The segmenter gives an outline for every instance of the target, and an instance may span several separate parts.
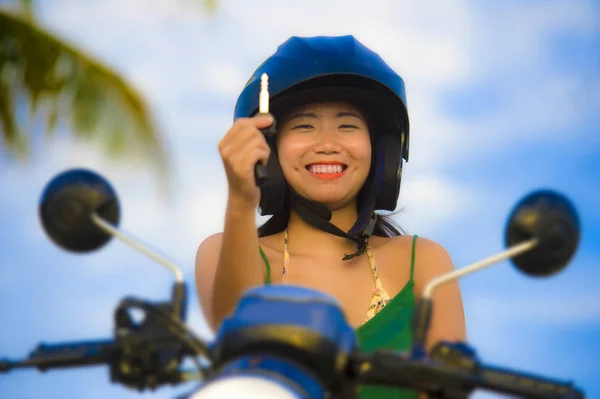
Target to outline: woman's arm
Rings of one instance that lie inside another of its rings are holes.
[[[431,322],[426,343],[426,348],[429,353],[440,340],[453,341],[466,341],[466,324],[461,293],[458,282],[452,281],[438,287],[433,294],[433,309]],[[454,270],[454,266],[450,256],[445,248],[433,241],[418,237],[417,241],[414,276],[415,292],[417,302],[421,297],[425,285],[434,278],[440,275],[445,274]],[[430,399],[424,393],[419,399]]]
[[[230,198],[226,212],[224,232],[210,236],[199,246],[196,256],[195,273],[196,287],[202,310],[207,321],[212,330],[216,331],[225,317],[234,309],[244,292],[253,287],[264,284],[265,268],[259,249],[258,235],[255,223],[255,209],[243,207]]]
[[[433,313],[426,345],[429,352],[439,340],[456,341],[464,341],[466,337],[466,324],[461,293],[458,282],[453,281],[437,287],[433,294]],[[454,266],[450,256],[445,248],[433,241],[422,238],[417,238],[414,278],[416,299],[420,299],[425,285],[434,278],[440,275],[445,274],[454,270]]]

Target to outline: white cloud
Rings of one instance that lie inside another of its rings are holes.
[[[574,138],[573,133],[586,115],[590,116],[599,103],[592,87],[584,88],[587,78],[556,63],[556,37],[560,35],[583,40],[598,32],[597,15],[592,1],[556,1],[534,4],[513,3],[510,7],[496,7],[481,11],[491,17],[471,19],[471,28],[478,33],[470,38],[470,50],[468,54],[472,67],[469,81],[460,82],[462,87],[476,90],[483,86],[490,97],[500,99],[499,105],[489,112],[461,121],[462,115],[453,116],[451,125],[460,128],[455,138],[463,143],[461,153],[468,152],[479,155],[527,142],[570,140]],[[556,136],[559,129],[569,133],[562,136]]]
[[[418,231],[422,234],[428,234],[449,224],[452,220],[460,218],[463,214],[473,211],[473,205],[476,201],[477,193],[471,189],[456,182],[450,182],[437,175],[429,175],[403,178],[402,182],[398,209],[404,209],[399,216],[402,220],[402,224],[409,232],[413,230]]]
[[[587,3],[554,2],[550,5],[524,8],[518,12],[494,9],[493,25],[499,29],[482,29],[481,22],[490,23],[489,18],[482,18],[463,1],[441,6],[436,2],[384,2],[375,7],[365,7],[363,2],[326,3],[313,1],[300,5],[266,2],[230,2],[221,4],[219,13],[212,21],[201,12],[193,13],[185,6],[174,6],[163,0],[137,0],[124,6],[119,2],[66,3],[44,14],[48,23],[65,34],[78,34],[78,41],[111,59],[146,93],[169,126],[176,126],[184,119],[201,126],[206,117],[200,109],[195,112],[177,110],[178,102],[185,93],[209,93],[229,99],[230,109],[224,110],[224,116],[232,111],[236,95],[253,69],[283,41],[292,35],[339,34],[351,33],[378,52],[406,78],[415,145],[412,159],[423,159],[422,166],[438,168],[441,157],[455,160],[476,148],[480,151],[514,144],[514,135],[523,140],[536,140],[535,132],[544,132],[547,128],[573,120],[579,110],[567,96],[577,79],[567,76],[542,78],[521,89],[509,91],[503,120],[493,117],[471,124],[465,124],[440,114],[437,96],[446,88],[478,81],[481,72],[514,70],[518,74],[529,73],[545,60],[548,48],[547,39],[552,33],[566,30],[585,35],[595,29],[593,16]],[[169,129],[171,135],[189,134],[194,129],[177,130]],[[106,20],[111,21],[108,33],[104,28]],[[419,138],[428,145],[417,146]],[[139,14],[140,8],[146,11],[142,18]],[[452,145],[453,152],[443,151]],[[526,138],[522,132],[532,132]],[[100,36],[102,42],[94,45]]]
[[[154,7],[141,0],[124,6],[119,2],[68,3],[44,13],[47,23],[113,62],[148,96],[154,109],[160,110],[161,119],[172,128],[187,119],[199,129],[208,115],[202,111],[181,110],[179,103],[186,93],[203,93],[228,98],[230,106],[226,112],[231,113],[237,94],[255,67],[282,42],[292,35],[324,35],[353,34],[380,54],[405,77],[409,93],[409,104],[415,104],[411,111],[418,134],[426,134],[433,141],[439,130],[430,128],[429,124],[441,119],[439,125],[449,125],[439,114],[433,120],[429,114],[420,116],[417,110],[434,105],[436,88],[466,78],[469,70],[467,49],[464,45],[469,33],[463,26],[468,26],[469,15],[463,2],[447,7],[428,2],[425,6],[412,2],[384,2],[375,7],[365,7],[363,3],[323,3],[316,1],[298,6],[268,2],[246,2],[224,3],[215,23],[202,19],[202,12],[194,19],[189,12],[184,17],[180,11],[164,12],[164,3],[158,0]],[[169,128],[171,140],[192,130],[182,132]],[[420,24],[426,11],[427,19],[436,22],[425,25]],[[147,12],[143,19],[135,18],[141,8]],[[107,20],[111,21],[109,33],[104,30]],[[220,35],[219,27],[231,36]],[[425,106],[419,107],[416,95]],[[421,130],[419,121],[425,125]]]
[[[169,119],[169,129],[172,133],[174,145],[179,147],[178,151],[183,156],[194,159],[198,162],[200,160],[199,153],[204,154],[208,152],[218,155],[218,142],[232,126],[233,118],[233,104],[229,113],[224,110],[209,113],[199,108],[196,113],[192,112],[181,114],[174,114]],[[189,165],[196,167],[199,165]]]
[[[246,73],[240,68],[229,62],[224,59],[220,59],[216,60],[212,60],[210,64],[206,67],[207,72],[199,75],[201,79],[197,88],[199,90],[205,90],[209,92],[217,93],[230,98],[235,98],[239,93],[243,83],[248,79],[247,72]]]
[[[511,2],[509,6],[486,7],[477,9],[478,18],[473,18],[469,21],[472,34],[469,41],[471,61],[478,67],[472,70],[472,79],[477,80],[483,76],[487,77],[495,72],[501,72],[506,76],[527,74],[531,77],[540,77],[530,72],[543,68],[548,59],[549,51],[558,33],[583,37],[598,32],[597,16],[593,0],[585,0],[575,1],[561,0],[560,1],[533,3]],[[510,79],[506,84],[511,85]]]

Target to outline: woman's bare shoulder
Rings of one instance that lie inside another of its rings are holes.
[[[409,249],[411,248],[413,240],[413,235],[401,235],[400,236],[388,237],[372,236],[369,240],[371,247],[375,250],[380,249],[393,251]]]
[[[207,246],[205,245],[211,246],[222,241],[223,232],[218,232],[210,235],[204,238],[200,244],[200,246]]]
[[[445,248],[439,243],[433,240],[421,236],[409,235],[400,235],[402,236],[388,237],[373,237],[371,240],[373,248],[383,248],[391,250],[408,250],[412,251],[414,243],[415,254],[416,256],[423,255],[427,258],[439,256],[447,256],[448,254]]]
[[[432,266],[427,267],[430,273],[436,274],[440,272],[444,272],[453,269],[452,259],[445,247],[439,242],[424,237],[418,236],[415,247],[415,254],[416,262],[429,264]]]
[[[370,240],[372,246],[376,245],[383,246],[392,246],[396,248],[401,247],[407,246],[412,247],[413,241],[416,242],[416,245],[422,248],[427,248],[436,247],[443,248],[442,245],[435,241],[419,235],[412,235],[406,234],[397,236],[389,237],[372,236]]]
[[[438,276],[454,271],[454,264],[451,256],[445,247],[439,242],[424,237],[418,236],[415,243],[414,254],[415,258],[414,265],[414,279],[416,294],[420,293],[427,283]]]
[[[392,259],[411,259],[414,255],[414,278],[416,286],[421,286],[431,279],[436,276],[453,270],[453,264],[450,255],[443,245],[433,240],[421,236],[407,235],[392,237],[378,237],[374,240],[372,245],[375,251],[379,247],[379,252],[384,254]]]
[[[219,232],[208,236],[201,242],[196,252],[196,263],[203,263],[204,258],[209,257],[214,257],[220,250],[222,243],[223,236],[223,232]]]

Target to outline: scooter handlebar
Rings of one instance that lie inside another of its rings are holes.
[[[414,359],[408,353],[380,350],[368,355],[357,354],[351,363],[352,373],[358,384],[377,384],[410,389],[421,392],[427,392],[437,398],[468,398],[474,390],[486,390],[528,399],[582,399],[586,396],[571,383],[481,364],[472,356],[474,353],[465,344],[451,344],[444,342],[434,349],[431,358]]]
[[[61,368],[87,366],[103,364],[110,362],[113,354],[119,348],[113,340],[98,340],[96,341],[86,341],[71,343],[46,345],[48,344],[41,344],[31,353],[27,359],[20,361],[16,361],[4,360],[0,361],[0,372],[5,372],[15,368],[21,368],[34,367],[42,371],[54,368]]]

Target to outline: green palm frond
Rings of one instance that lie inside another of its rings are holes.
[[[212,14],[213,14],[216,12],[217,8],[217,1],[215,0],[203,0],[203,6],[205,10],[206,11]]]
[[[110,156],[137,154],[149,159],[166,183],[169,169],[164,143],[160,141],[159,134],[142,97],[118,74],[82,51],[55,37],[35,24],[29,14],[21,15],[0,10],[0,139],[7,152],[23,158],[29,154],[28,133],[25,128],[34,119],[44,123],[47,135],[51,136],[63,120],[70,125],[70,130],[76,137],[88,140],[97,140]]]

